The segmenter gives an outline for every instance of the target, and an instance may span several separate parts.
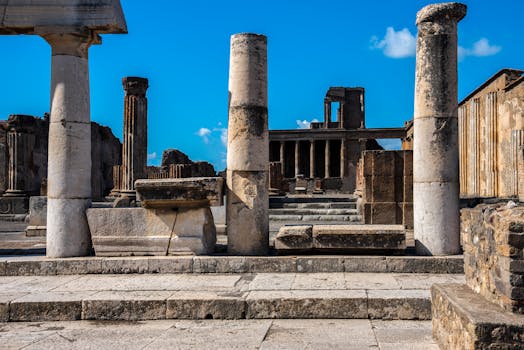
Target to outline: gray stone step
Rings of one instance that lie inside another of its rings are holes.
[[[270,203],[270,208],[275,209],[281,208],[294,209],[294,208],[299,209],[356,209],[356,202],[319,202],[317,203]]]
[[[245,256],[170,256],[134,257],[88,257],[61,259],[49,259],[42,256],[24,256],[0,257],[0,276],[45,276],[95,274],[135,274],[180,273],[184,274],[235,273],[277,273],[346,272],[401,273],[437,273],[441,274],[450,273],[455,274],[464,272],[464,263],[462,255],[452,256],[386,256],[323,255],[284,255],[267,257]]]
[[[358,211],[355,209],[331,209],[327,208],[317,209],[287,208],[281,209],[269,209],[269,215],[358,215]]]
[[[53,276],[27,278],[23,277],[0,277],[3,292],[0,296],[0,321],[126,320],[181,319],[236,319],[315,318],[377,319],[413,319],[426,320],[431,318],[430,285],[434,283],[459,283],[464,281],[464,275],[443,275],[417,274],[408,276],[400,274],[340,273],[310,273],[304,274],[284,273],[274,274],[262,273],[258,274],[197,275],[177,274],[152,274],[119,276],[115,275]]]
[[[351,222],[361,222],[363,218],[359,215],[271,215],[270,213],[269,218],[270,221],[310,221],[308,222],[317,221],[327,221],[332,222],[330,221]]]

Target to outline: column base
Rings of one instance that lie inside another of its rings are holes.
[[[0,214],[27,214],[29,209],[29,197],[23,192],[15,192],[7,191],[0,199]]]

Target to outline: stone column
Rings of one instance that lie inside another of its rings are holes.
[[[327,178],[331,177],[330,176],[330,140],[326,140],[325,143],[325,173],[324,177]]]
[[[329,123],[331,122],[331,118],[332,110],[331,101],[325,100],[324,103],[324,120],[325,128],[329,128]]]
[[[313,179],[314,177],[315,179],[315,142],[314,140],[310,140],[310,172],[309,177]]]
[[[18,122],[22,123],[19,119],[25,116],[9,116],[9,129],[7,133],[7,142],[9,158],[8,167],[8,181],[5,196],[25,196],[27,193],[27,185],[29,168],[32,149],[34,145],[34,136],[26,132],[23,128],[18,126]]]
[[[341,139],[340,158],[340,176],[342,179],[345,175],[346,159],[347,158],[346,151],[346,144],[345,139]]]
[[[466,15],[466,6],[458,3],[445,3],[426,6],[417,13],[418,34],[416,60],[415,102],[414,111],[414,185],[413,190],[414,200],[414,234],[418,254],[445,255],[459,254],[460,250],[459,234],[460,230],[459,203],[458,151],[457,82],[457,23]]]
[[[52,47],[51,86],[51,110],[49,130],[48,161],[48,170],[47,257],[68,257],[89,255],[91,249],[91,238],[86,217],[86,210],[91,204],[91,145],[90,100],[88,64],[88,49],[91,44],[100,42],[98,36],[87,30],[80,30],[70,33],[46,33],[42,35]]]
[[[300,141],[295,141],[295,151],[294,149],[295,156],[294,161],[295,159],[295,179],[300,173]]]
[[[228,149],[227,158],[227,191],[228,195],[226,208],[228,243],[228,250],[229,254],[248,255],[262,255],[267,254],[269,244],[268,187],[267,171],[269,156],[268,124],[267,109],[267,38],[262,35],[244,33],[231,36],[229,87]]]
[[[146,91],[148,87],[148,79],[136,77],[126,77],[121,80],[125,91],[124,106],[124,124],[122,154],[122,182],[121,195],[132,199],[136,198],[136,193],[134,189],[134,182],[138,179],[145,179],[147,175],[147,104]]]
[[[285,145],[284,141],[280,141],[280,160],[281,164],[282,172],[283,177],[285,177],[285,165],[286,167],[285,160]]]

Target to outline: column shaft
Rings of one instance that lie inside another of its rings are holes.
[[[85,212],[91,202],[91,139],[89,81],[87,52],[89,46],[98,38],[89,32],[80,31],[72,34],[55,34],[43,35],[52,48],[51,87],[51,109],[49,129],[48,162],[48,179],[47,246],[46,253],[48,257],[67,257],[88,255],[91,250],[91,239]]]
[[[280,141],[280,156],[281,168],[283,177],[285,177],[285,165],[286,167],[285,158],[285,145],[284,141]]]
[[[295,155],[295,172],[294,176],[296,179],[300,173],[300,141],[295,141],[295,147],[294,151]]]
[[[325,178],[329,178],[330,176],[330,140],[326,140],[325,143]]]
[[[418,254],[443,255],[456,254],[460,252],[459,179],[457,97],[457,22],[465,16],[467,6],[457,3],[446,3],[426,6],[417,15],[418,37],[417,45],[414,119],[414,232]]]
[[[312,140],[310,142],[310,169],[309,178],[315,178],[315,142],[316,141]]]
[[[228,240],[228,250],[229,254],[248,255],[266,255],[269,247],[269,222],[268,209],[269,205],[268,188],[268,174],[269,148],[267,108],[267,38],[262,35],[245,33],[231,36],[230,68],[229,77],[229,92],[230,96],[228,126],[227,183],[227,197],[226,213]]]

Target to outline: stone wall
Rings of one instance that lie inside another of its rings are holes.
[[[100,200],[105,197],[113,187],[113,181],[112,166],[121,162],[121,145],[119,140],[113,134],[110,128],[91,122],[91,140],[92,148],[91,152],[92,162],[92,196],[94,200]],[[45,184],[47,177],[48,151],[48,134],[49,122],[47,118],[42,118],[26,116],[24,123],[31,124],[25,129],[33,135],[34,142],[26,145],[30,154],[28,165],[23,168],[25,177],[27,178],[27,186],[26,190],[29,195],[46,195]],[[7,141],[5,135],[5,130],[2,130],[0,137],[0,190],[4,190],[7,188],[6,179],[8,178],[7,167],[10,157],[8,153]],[[8,122],[0,122],[3,128],[7,127]]]
[[[168,149],[163,151],[161,167],[151,166],[147,166],[147,177],[150,179],[177,178],[202,177],[216,177],[216,171],[211,163],[203,161],[194,162],[184,153],[176,149]]]
[[[511,207],[511,205],[501,204],[482,204],[474,208],[461,210],[461,237],[464,250],[465,270],[467,285],[473,290],[489,301],[497,304],[509,311],[524,314],[524,206]]]
[[[357,194],[362,196],[364,221],[367,224],[402,224],[408,229],[413,229],[413,192],[412,194],[413,180],[412,174],[413,168],[413,156],[412,151],[406,150],[404,151],[366,151],[362,152],[362,157],[359,163],[359,168],[357,172]]]

